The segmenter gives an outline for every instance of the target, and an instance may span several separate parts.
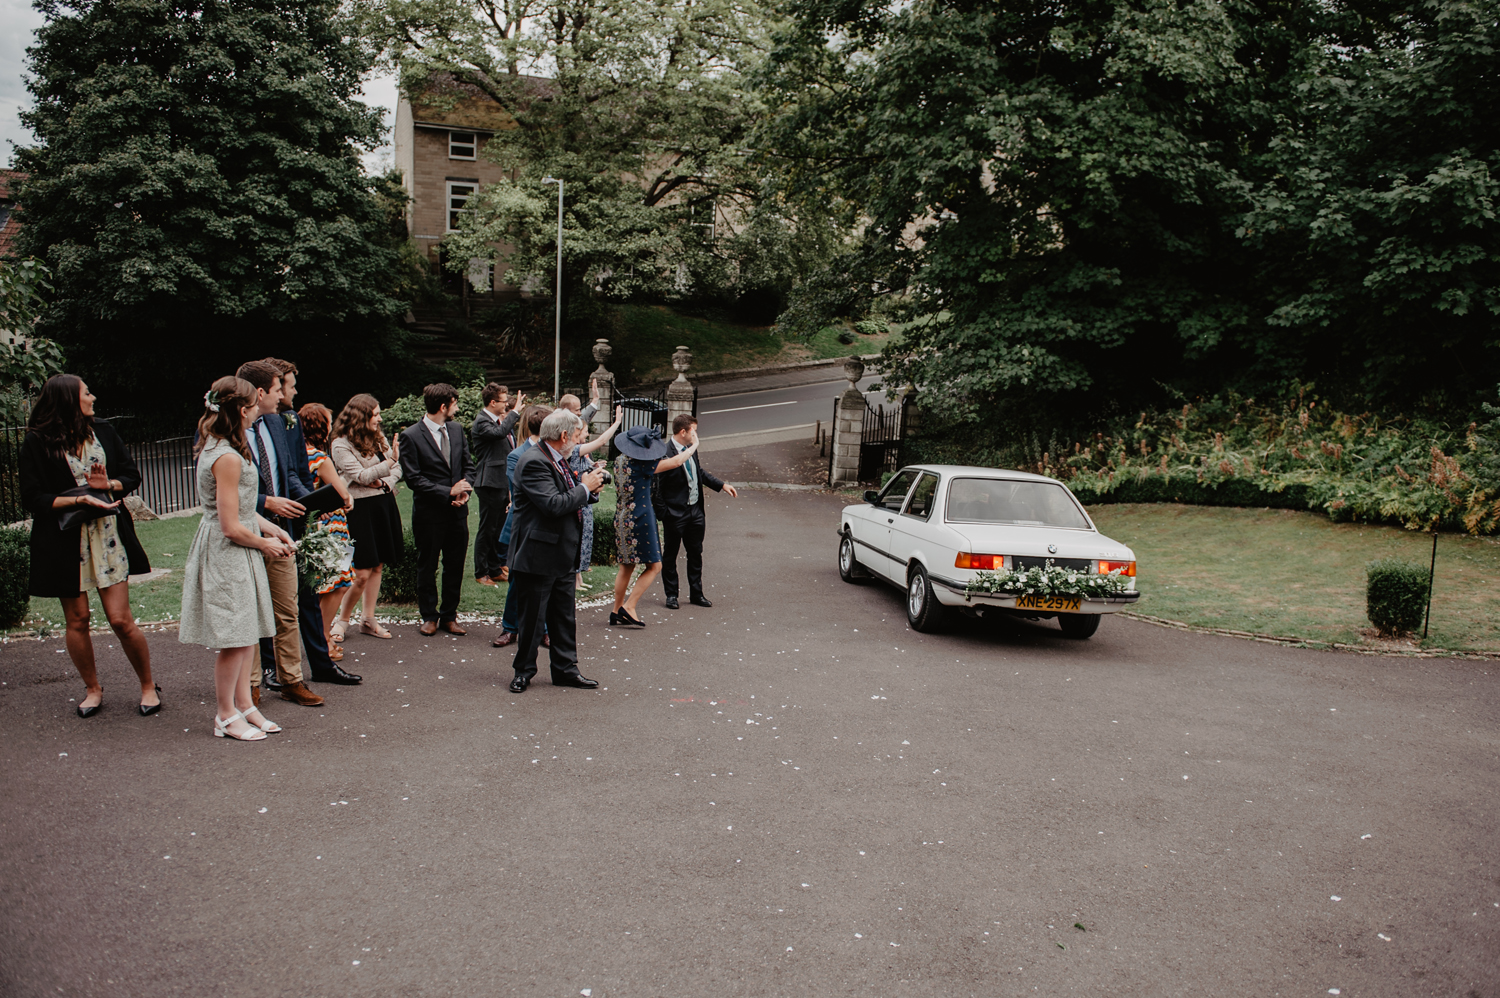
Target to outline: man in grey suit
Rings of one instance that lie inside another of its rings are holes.
[[[600,685],[579,672],[576,645],[575,574],[580,551],[584,506],[595,501],[604,479],[597,469],[577,475],[568,467],[565,441],[578,425],[578,417],[561,408],[548,415],[539,428],[540,444],[525,453],[517,463],[514,476],[513,515],[510,549],[511,587],[517,598],[520,629],[510,692],[525,692],[537,670],[536,660],[544,623],[550,638],[549,653],[551,677],[554,685],[593,689]]]
[[[515,445],[514,433],[524,399],[524,393],[517,393],[515,406],[509,413],[508,387],[492,382],[484,387],[481,397],[483,406],[474,419],[470,430],[472,454],[475,470],[474,486],[479,506],[479,519],[474,548],[474,570],[478,584],[492,586],[506,578],[505,553],[500,550],[498,540],[509,502],[509,490],[506,474],[506,459]]]

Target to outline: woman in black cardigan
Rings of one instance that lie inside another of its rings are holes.
[[[66,648],[86,687],[86,696],[77,709],[80,717],[91,717],[103,706],[90,633],[90,606],[85,588],[96,588],[107,618],[140,682],[140,714],[151,715],[160,709],[159,691],[152,678],[148,645],[131,612],[126,575],[149,572],[149,561],[135,534],[131,517],[122,504],[124,496],[138,487],[142,478],[118,434],[107,422],[93,419],[94,397],[79,377],[63,374],[47,380],[34,407],[21,449],[20,482],[23,503],[32,516],[30,544],[30,595],[59,598],[66,618]],[[60,529],[60,516],[71,509],[85,505],[108,511],[100,517]],[[111,502],[80,493],[80,475],[89,489],[108,492]]]

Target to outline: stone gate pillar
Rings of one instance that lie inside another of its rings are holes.
[[[591,350],[598,365],[597,370],[590,375],[590,381],[597,384],[599,391],[599,407],[593,418],[590,433],[596,435],[606,430],[613,421],[616,395],[615,376],[604,367],[612,352],[612,347],[607,339],[599,337]],[[587,386],[582,397],[586,402],[589,397],[589,389]]]
[[[832,440],[833,455],[829,484],[834,487],[857,484],[864,418],[867,405],[857,383],[864,374],[865,364],[856,356],[851,356],[843,363],[843,370],[851,385],[839,396],[836,419],[833,427]]]
[[[672,356],[672,363],[679,376],[666,389],[666,398],[668,413],[666,432],[670,436],[672,423],[678,415],[693,413],[695,393],[691,384],[686,377],[686,372],[689,368],[692,360],[692,354],[687,347],[679,345]]]

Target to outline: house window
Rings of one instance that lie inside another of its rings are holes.
[[[476,133],[456,132],[449,132],[449,159],[476,160],[477,138]]]
[[[471,183],[447,182],[447,212],[448,216],[447,231],[452,232],[459,230],[461,216],[465,213],[468,200],[473,196],[477,188],[477,184]]]

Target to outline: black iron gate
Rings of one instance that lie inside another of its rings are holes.
[[[882,472],[896,472],[901,466],[902,431],[905,423],[904,415],[905,399],[889,407],[882,405],[872,407],[867,404],[863,419],[858,475],[860,482],[878,482]]]
[[[636,393],[615,398],[615,404],[622,408],[622,425],[615,436],[619,437],[635,426],[654,426],[660,428],[664,437],[671,434],[668,418],[667,389],[663,388],[655,393]],[[698,403],[697,387],[693,386],[693,394],[690,411],[696,418]],[[611,460],[620,452],[611,440],[610,451]]]

